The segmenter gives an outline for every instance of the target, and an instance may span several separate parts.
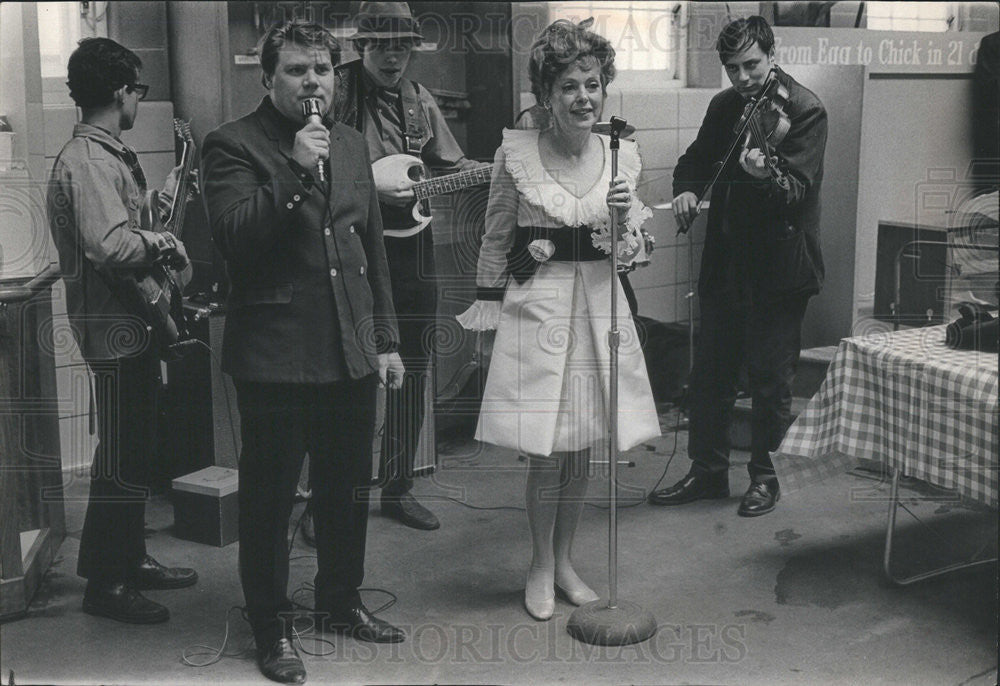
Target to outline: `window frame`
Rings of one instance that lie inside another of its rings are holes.
[[[616,64],[616,79],[611,83],[612,88],[626,89],[630,91],[643,90],[676,89],[686,87],[687,52],[688,38],[688,2],[683,0],[670,3],[676,8],[677,18],[670,21],[673,38],[669,52],[673,54],[672,60],[672,69],[628,69]],[[578,21],[604,10],[621,11],[626,8],[598,7],[591,12],[588,8],[596,4],[603,5],[608,3],[598,0],[579,0],[575,1],[547,2],[547,12],[548,24],[564,16],[552,11],[562,5],[568,10],[577,5],[580,9],[579,15],[573,15]],[[634,0],[614,4],[627,5],[628,10],[641,9],[649,3]],[[674,13],[669,9],[663,9],[664,14]],[[593,27],[600,32],[601,26]],[[617,51],[620,47],[615,45]]]

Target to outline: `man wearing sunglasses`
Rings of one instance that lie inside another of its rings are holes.
[[[143,322],[130,307],[126,280],[139,270],[160,262],[188,276],[189,264],[183,243],[169,234],[140,229],[140,211],[150,197],[136,153],[119,139],[122,132],[133,128],[140,103],[150,87],[137,81],[142,62],[134,53],[106,37],[83,39],[68,61],[70,95],[82,111],[82,119],[54,163],[48,190],[47,203],[50,228],[58,252],[65,288],[68,314],[77,343],[94,376],[94,393],[99,441],[92,468],[88,506],[80,541],[77,572],[88,580],[83,602],[83,611],[128,623],[149,624],[168,620],[168,608],[141,595],[142,590],[183,588],[197,583],[197,575],[193,569],[164,567],[145,552],[144,525],[146,487],[155,439],[160,362]],[[171,172],[160,200],[168,207],[181,169],[177,167]]]

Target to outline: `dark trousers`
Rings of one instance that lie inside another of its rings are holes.
[[[377,374],[358,379],[326,384],[287,384],[235,381],[240,414],[242,445],[239,467],[239,568],[248,614],[259,647],[290,633],[290,623],[284,620],[292,606],[286,595],[289,570],[288,525],[304,455],[310,454],[309,480],[312,496],[318,569],[315,579],[315,601],[318,611],[359,601],[357,590],[363,581],[368,511],[368,490],[371,478]]]
[[[432,231],[429,225],[418,235],[405,238],[385,237],[387,261],[390,269],[394,305],[396,309],[400,335],[399,352],[406,370],[401,389],[387,389],[385,424],[381,451],[380,478],[384,497],[400,496],[412,488],[415,455],[424,418],[424,390],[434,350],[437,297]]]
[[[146,555],[144,535],[144,515],[150,464],[156,440],[157,393],[160,381],[159,358],[150,350],[139,356],[105,361],[92,361],[89,366],[93,373],[99,442],[92,465],[89,498],[80,544],[77,572],[81,576],[93,580],[116,581],[125,580]]]
[[[692,471],[707,473],[725,473],[729,467],[729,447],[728,433],[736,396],[736,385],[742,364],[747,368],[752,403],[750,476],[758,481],[776,476],[769,452],[777,449],[790,423],[791,387],[801,347],[801,326],[808,298],[802,297],[758,307],[740,307],[721,300],[701,299],[701,323],[690,386],[690,427],[688,452],[693,462]]]

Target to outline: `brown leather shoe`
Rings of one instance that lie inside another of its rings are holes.
[[[292,642],[287,638],[281,638],[257,649],[257,663],[262,674],[269,679],[282,683],[304,683],[306,679],[306,671],[303,663]]]
[[[121,622],[135,624],[151,624],[164,622],[169,619],[169,612],[166,607],[145,597],[133,586],[123,581],[99,582],[101,581],[88,581],[83,600],[83,611],[91,615],[107,617]]]
[[[780,498],[780,487],[776,478],[752,483],[744,495],[737,513],[741,517],[753,517],[768,513],[775,509],[776,503]]]
[[[197,582],[198,576],[194,569],[186,568],[169,568],[161,564],[148,554],[133,571],[133,583],[138,590],[162,590],[177,589],[192,586]]]

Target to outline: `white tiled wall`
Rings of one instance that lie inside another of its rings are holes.
[[[691,241],[685,236],[676,237],[676,228],[671,210],[654,208],[672,200],[672,173],[677,160],[695,138],[709,101],[720,90],[683,88],[670,90],[626,91],[610,89],[606,112],[619,113],[638,129],[633,137],[639,143],[643,166],[638,188],[640,199],[654,210],[654,215],[644,226],[656,240],[650,266],[633,271],[629,278],[636,291],[641,315],[665,322],[684,322],[688,321],[689,261],[693,263],[692,279],[696,282],[704,232],[704,219],[699,219],[690,233]]]

